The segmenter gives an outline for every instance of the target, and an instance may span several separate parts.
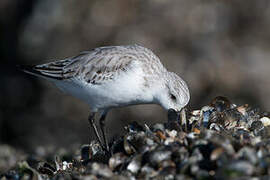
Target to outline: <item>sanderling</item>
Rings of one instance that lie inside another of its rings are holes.
[[[90,51],[82,52],[77,56],[44,64],[33,66],[23,66],[22,70],[31,74],[42,77],[52,82],[63,91],[80,99],[90,105],[91,112],[88,119],[94,130],[100,144],[102,144],[101,136],[99,134],[95,122],[95,116],[97,112],[101,113],[99,121],[104,143],[107,150],[109,149],[104,129],[105,127],[105,119],[106,115],[111,108],[139,104],[158,104],[167,110],[172,109],[179,111],[189,102],[190,96],[188,88],[185,82],[175,73],[167,71],[158,58],[151,50],[138,45],[129,45],[127,46],[112,46],[96,48]]]

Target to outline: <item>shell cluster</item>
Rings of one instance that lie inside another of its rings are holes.
[[[1,180],[3,179],[27,177],[31,179],[35,178],[46,179],[136,179],[223,179],[247,179],[253,177],[270,178],[270,118],[269,113],[263,112],[258,109],[245,105],[238,106],[232,103],[226,97],[217,97],[210,104],[203,107],[199,110],[195,110],[189,111],[184,109],[180,116],[173,110],[169,110],[167,123],[156,123],[150,127],[134,122],[127,126],[125,135],[112,141],[110,146],[111,152],[109,153],[104,151],[99,143],[93,141],[88,145],[83,145],[78,153],[73,153],[68,157],[56,157],[53,163],[39,160],[24,161],[20,163],[13,169],[8,171],[0,176]]]

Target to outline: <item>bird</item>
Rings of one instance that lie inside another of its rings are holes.
[[[88,120],[94,131],[97,139],[104,149],[109,151],[109,147],[106,135],[105,126],[105,121],[107,113],[113,108],[141,104],[157,104],[161,106],[166,110],[172,109],[178,112],[187,105],[190,99],[189,89],[185,81],[175,73],[167,70],[163,65],[158,57],[149,49],[136,44],[134,45],[110,46],[99,47],[88,51],[84,51],[75,56],[38,65],[24,65],[20,66],[21,70],[25,72],[45,79],[53,83],[64,92],[73,96],[87,103],[90,108],[90,112]],[[95,122],[97,113],[100,115],[99,124],[103,139],[102,139]]]

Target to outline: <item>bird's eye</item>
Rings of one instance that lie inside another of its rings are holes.
[[[170,94],[170,98],[174,101],[176,101],[176,96],[172,94]]]

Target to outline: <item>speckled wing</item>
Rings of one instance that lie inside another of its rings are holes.
[[[129,45],[127,46],[110,46],[97,48],[92,51],[85,54],[76,58],[79,60],[75,60],[64,68],[67,69],[77,69],[76,76],[81,78],[88,83],[95,84],[101,84],[112,80],[116,78],[121,74],[131,72],[139,66],[145,74],[142,76],[155,76],[159,77],[163,73],[167,71],[162,64],[157,56],[150,50],[141,46],[135,45]]]
[[[76,70],[73,76],[85,81],[85,82],[97,85],[97,84],[101,84],[106,82],[111,81],[118,77],[122,73],[126,73],[131,70],[134,66],[137,59],[135,56],[123,50],[121,52],[121,48],[117,46],[113,47],[107,47],[94,49],[93,51],[87,52],[80,56],[76,57],[76,60],[74,60],[64,68],[72,72],[72,70]]]
[[[134,66],[137,59],[134,55],[121,50],[121,48],[117,47],[107,47],[101,48],[96,49],[92,52],[87,54],[83,58],[86,60],[75,61],[67,66],[66,68],[74,69],[76,66],[78,70],[76,76],[88,83],[95,84],[101,84],[106,82],[111,81],[118,77],[121,74],[126,73],[131,70]]]
[[[105,47],[97,48],[91,51],[86,51],[81,53],[77,56],[63,60],[58,61],[40,65],[29,67],[23,67],[24,71],[35,75],[42,76],[49,79],[66,80],[74,78],[78,78],[88,83],[95,84],[101,84],[107,81],[110,81],[117,77],[120,73],[124,73],[129,71],[133,67],[134,63],[138,58],[135,51],[126,47],[118,46],[113,46],[109,47]]]
[[[156,57],[152,51],[141,46],[135,45],[131,45],[127,46],[110,46],[97,48],[90,51],[86,51],[81,53],[77,56],[63,60],[53,62],[45,64],[24,68],[25,71],[32,74],[41,76],[45,77],[49,79],[66,80],[76,78],[89,83],[97,85],[113,80],[121,74],[131,72],[133,68],[134,70],[136,65],[140,64],[143,71],[150,75],[157,74],[165,70],[163,66],[160,62],[158,57]]]

